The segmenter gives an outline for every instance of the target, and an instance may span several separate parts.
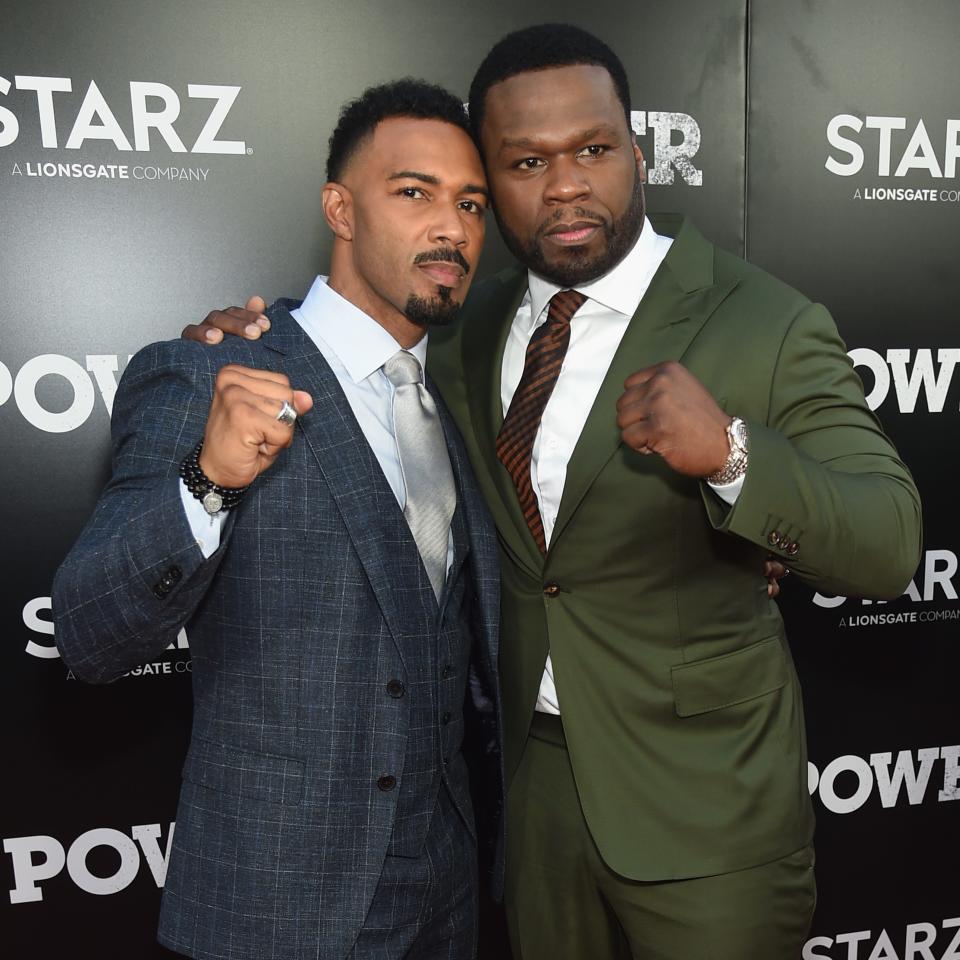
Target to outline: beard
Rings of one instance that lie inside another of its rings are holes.
[[[422,297],[412,294],[408,297],[404,309],[404,314],[408,320],[421,327],[440,326],[449,324],[456,316],[461,306],[460,302],[453,299],[453,288],[437,284],[436,295],[432,297]],[[415,265],[434,262],[447,262],[456,264],[461,267],[465,276],[469,274],[471,266],[459,251],[453,248],[443,247],[437,249],[420,253],[412,260]]]
[[[456,316],[462,304],[452,298],[452,288],[438,285],[436,297],[422,297],[411,294],[406,302],[404,309],[404,314],[408,320],[421,327],[441,326],[449,324]]]
[[[540,225],[532,239],[524,241],[503,222],[495,204],[494,211],[500,232],[508,249],[525,267],[547,280],[565,288],[571,288],[594,280],[606,273],[621,261],[634,244],[641,231],[645,214],[645,204],[641,180],[637,171],[629,204],[623,214],[615,220],[603,219],[599,225],[605,242],[603,251],[592,255],[588,254],[585,247],[571,247],[559,250],[560,260],[549,263],[544,252],[544,234],[560,217],[548,221]],[[596,221],[597,213],[574,206],[572,210],[573,216]]]

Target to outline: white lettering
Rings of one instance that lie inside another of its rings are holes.
[[[72,83],[69,78],[16,75],[15,82],[18,90],[31,90],[36,92],[41,134],[41,142],[44,147],[54,148],[58,146],[53,97],[53,92],[72,92]]]
[[[66,149],[79,149],[86,139],[111,140],[118,150],[127,151],[131,150],[130,144],[106,101],[95,83],[92,79],[75,121],[72,131],[65,145]],[[95,124],[94,121],[97,117],[102,122]]]
[[[841,135],[840,130],[844,128],[850,128],[858,132],[862,129],[863,123],[858,117],[846,114],[840,114],[831,119],[827,127],[827,139],[831,146],[848,154],[851,159],[843,164],[829,155],[825,162],[826,169],[833,174],[841,176],[850,176],[859,172],[864,162],[864,151],[858,143]]]
[[[173,89],[162,83],[131,81],[130,86],[131,106],[134,134],[134,146],[137,151],[150,151],[149,132],[151,128],[156,129],[172,152],[185,153],[187,149],[173,127],[173,123],[179,116],[181,107],[179,98]],[[163,108],[158,111],[148,111],[146,103],[148,97],[159,99],[163,102]]]
[[[194,84],[188,84],[188,95],[194,99],[211,99],[215,100],[209,116],[192,148],[192,153],[243,154],[247,151],[245,141],[229,140],[219,140],[215,138],[240,91],[241,86]]]
[[[912,753],[908,750],[899,751],[892,777],[889,768],[893,756],[890,752],[870,754],[870,764],[874,768],[877,787],[883,808],[895,807],[902,785],[906,785],[909,805],[917,805],[922,803],[934,763],[940,756],[939,748],[921,748],[917,752],[920,767],[918,772],[914,770]]]

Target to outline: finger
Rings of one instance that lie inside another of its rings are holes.
[[[293,404],[299,416],[307,413],[313,406],[313,397],[308,393],[301,390],[293,390]]]
[[[279,397],[283,399],[292,400],[292,391],[289,384],[289,378],[284,374],[278,372],[245,366],[240,364],[227,364],[218,371],[217,382],[219,388],[228,384],[239,384],[253,392],[266,391],[267,395]],[[285,393],[277,393],[269,384],[273,384],[284,388]]]
[[[650,390],[649,381],[644,381],[643,383],[637,384],[625,390],[618,399],[616,405],[618,410],[636,403],[645,401],[648,397]]]
[[[203,325],[215,327],[223,331],[224,333],[249,339],[258,339],[264,330],[258,322],[261,315],[233,305],[223,310],[213,311],[204,318]]]
[[[220,329],[203,324],[192,324],[184,327],[181,333],[181,338],[203,343],[218,343],[223,340],[224,334]]]
[[[648,454],[653,452],[649,445],[650,436],[645,424],[641,423],[629,427],[621,431],[622,441],[637,452],[644,454]]]
[[[254,321],[265,330],[270,328],[270,322],[269,318],[265,316],[266,302],[260,296],[254,295],[248,299],[245,305],[245,309],[250,312],[257,314],[257,319]]]
[[[649,405],[643,397],[633,397],[628,402],[618,403],[617,412],[617,423],[621,430],[635,423],[641,422],[647,419],[649,415]]]
[[[764,565],[764,577],[778,579],[787,575],[788,571],[784,564],[772,557],[766,559]]]
[[[780,588],[779,584],[775,579],[771,579],[768,583],[767,590],[768,598],[776,598],[780,592]]]
[[[627,390],[646,383],[660,371],[661,365],[657,364],[647,368],[637,371],[632,374],[625,380],[624,385]]]

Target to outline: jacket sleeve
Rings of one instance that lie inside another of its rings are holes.
[[[772,378],[766,422],[748,422],[749,460],[745,483],[735,506],[729,509],[706,490],[703,495],[714,527],[742,536],[774,553],[814,588],[839,595],[894,599],[902,593],[917,568],[921,549],[921,508],[919,495],[910,473],[865,402],[863,388],[828,312],[820,305],[807,304],[792,321],[782,342]]]
[[[150,345],[129,362],[116,394],[112,418],[112,476],[97,502],[93,515],[55,576],[52,597],[56,644],[66,664],[79,678],[92,682],[107,682],[154,657],[170,644],[203,597],[226,550],[232,516],[224,526],[219,549],[206,560],[192,534],[179,491],[179,463],[203,435],[215,374],[213,363],[195,345],[175,342]]]

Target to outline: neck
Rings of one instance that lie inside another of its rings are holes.
[[[334,243],[331,259],[328,286],[378,323],[393,337],[402,348],[408,349],[418,343],[426,335],[424,328],[410,321],[400,310],[378,295],[362,281],[354,267],[351,252],[347,245],[337,239]]]

